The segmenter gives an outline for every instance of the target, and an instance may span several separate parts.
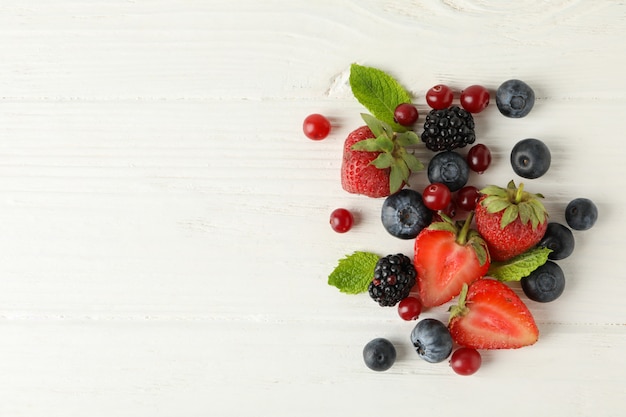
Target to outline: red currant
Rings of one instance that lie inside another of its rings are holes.
[[[310,139],[315,140],[321,140],[326,138],[330,132],[331,126],[330,122],[327,118],[320,114],[311,114],[304,119],[303,126],[303,131],[305,135]]]
[[[415,106],[409,103],[401,103],[395,108],[394,113],[394,120],[399,124],[403,126],[411,126],[417,121],[419,116],[418,111]]]
[[[456,203],[457,207],[465,211],[473,211],[481,195],[477,187],[471,186],[465,186],[457,192],[456,199]]]
[[[491,153],[489,149],[486,145],[481,144],[477,144],[472,147],[468,152],[467,157],[467,162],[470,169],[480,174],[482,174],[489,166],[491,162]]]
[[[432,183],[425,188],[422,195],[424,204],[426,207],[434,211],[444,210],[450,204],[452,197],[451,191],[445,184],[439,183]]]
[[[471,113],[478,113],[485,109],[489,103],[490,96],[489,92],[485,87],[478,85],[473,85],[468,87],[461,92],[460,101],[461,104],[464,109]]]
[[[350,230],[354,222],[353,214],[348,210],[344,208],[338,208],[333,211],[330,216],[330,224],[333,230],[339,233],[344,233]]]
[[[438,84],[427,91],[425,98],[428,105],[432,108],[436,110],[440,110],[448,108],[452,103],[454,96],[453,91],[447,86],[442,84]]]
[[[444,209],[442,211],[443,214],[452,219],[456,216],[457,212],[456,202],[452,201],[451,201],[448,206]]]
[[[419,316],[422,309],[421,301],[417,298],[409,296],[401,300],[398,305],[398,313],[403,320],[407,321],[416,320]]]
[[[472,375],[480,368],[482,361],[480,353],[476,349],[464,347],[462,347],[453,352],[450,361],[450,365],[454,372],[460,375]]]

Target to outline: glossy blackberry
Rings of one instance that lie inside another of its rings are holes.
[[[401,300],[407,297],[416,280],[416,271],[410,259],[406,256],[402,254],[389,255],[380,259],[376,265],[373,279],[369,286],[368,291],[371,297],[374,301],[378,302],[380,306],[394,306]]]
[[[457,106],[452,106],[446,109],[436,110],[431,110],[426,117],[424,128],[421,139],[425,144],[427,148],[435,152],[460,148],[475,142],[476,137],[474,129],[475,125],[473,117],[469,112]]]

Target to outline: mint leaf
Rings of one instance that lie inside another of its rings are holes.
[[[531,249],[522,254],[517,256],[510,260],[505,262],[493,262],[489,268],[488,275],[501,281],[507,282],[512,281],[518,281],[527,276],[537,268],[545,263],[548,259],[548,255],[552,250],[542,247]]]
[[[370,282],[372,281],[375,267],[379,259],[378,255],[367,252],[357,251],[339,260],[338,265],[328,277],[328,284],[337,287],[341,292],[351,294],[356,294],[367,291]]]
[[[358,101],[365,107],[378,119],[392,126],[393,130],[399,132],[403,132],[408,129],[396,123],[394,119],[394,111],[397,106],[402,103],[411,103],[411,98],[408,92],[392,77],[379,69],[353,64],[352,63],[349,80],[353,94]]]

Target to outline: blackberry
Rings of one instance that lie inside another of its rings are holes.
[[[476,137],[474,129],[475,125],[473,117],[469,112],[457,106],[453,106],[446,109],[436,110],[431,110],[426,117],[424,128],[421,139],[425,144],[427,148],[435,152],[442,151],[447,151],[462,147],[475,142]]]
[[[416,271],[410,259],[406,256],[402,254],[389,255],[380,259],[377,263],[374,272],[374,277],[368,288],[368,292],[373,300],[379,303],[380,306],[394,306],[401,300],[407,297],[416,280]]]

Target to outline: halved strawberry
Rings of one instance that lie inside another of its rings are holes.
[[[505,349],[518,348],[534,344],[538,339],[538,329],[534,319],[528,308],[512,289],[502,282],[488,278],[483,278],[464,288],[460,296],[458,305],[452,306],[450,310],[451,314],[448,326],[453,339],[458,345],[479,349]]]
[[[461,228],[445,215],[441,214],[443,221],[433,223],[427,228],[422,230],[415,240],[414,264],[417,272],[418,280],[413,290],[417,291],[424,307],[430,307],[437,306],[449,301],[459,294],[464,284],[468,284],[484,276],[488,271],[490,264],[490,258],[486,244],[477,232],[470,229],[473,214],[470,214]]]

